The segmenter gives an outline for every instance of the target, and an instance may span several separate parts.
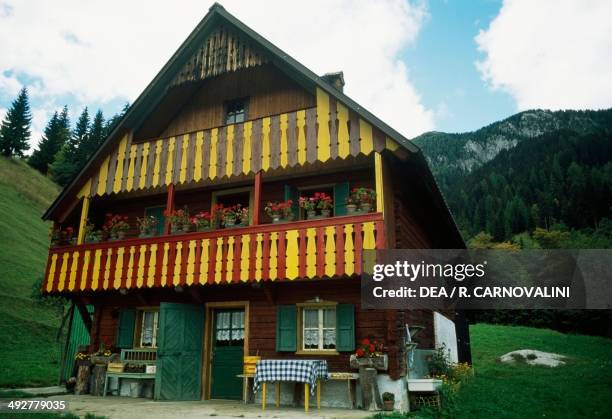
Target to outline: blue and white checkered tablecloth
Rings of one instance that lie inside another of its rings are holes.
[[[253,390],[255,394],[258,390],[262,382],[274,382],[283,381],[308,383],[313,395],[318,379],[328,379],[328,370],[327,361],[323,360],[297,360],[293,359],[281,360],[276,360],[271,359],[267,360],[257,361]]]

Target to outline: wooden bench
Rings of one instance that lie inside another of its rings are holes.
[[[121,349],[120,361],[122,364],[143,365],[145,366],[156,365],[157,354],[155,349]],[[155,373],[112,372],[107,371],[105,381],[103,393],[104,398],[107,394],[108,381],[112,377],[118,378],[118,389],[121,390],[121,379],[125,378],[141,380],[155,380]]]
[[[329,380],[346,380],[347,384],[348,396],[352,409],[356,407],[356,384],[359,377],[359,373],[343,372],[329,372]]]

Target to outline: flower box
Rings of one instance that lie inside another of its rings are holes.
[[[388,354],[383,354],[370,357],[358,357],[353,353],[350,358],[350,364],[351,368],[370,367],[376,368],[378,370],[384,371],[388,369]]]

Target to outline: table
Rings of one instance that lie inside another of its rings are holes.
[[[262,360],[257,362],[253,388],[253,392],[256,393],[261,385],[262,391],[262,409],[265,410],[266,404],[266,382],[275,382],[276,407],[280,406],[280,382],[284,381],[289,382],[300,382],[304,383],[304,409],[307,413],[309,409],[309,400],[310,394],[316,390],[317,404],[317,408],[320,409],[320,379],[328,379],[328,369],[326,360],[304,360],[287,359],[283,360]]]

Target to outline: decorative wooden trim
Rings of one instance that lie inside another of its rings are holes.
[[[361,273],[362,250],[385,248],[383,214],[371,213],[278,224],[271,224],[144,238],[132,238],[119,241],[51,248],[43,289],[47,292],[82,292],[112,290],[124,288],[145,288],[200,284],[220,284],[263,280],[270,281],[349,276]]]

